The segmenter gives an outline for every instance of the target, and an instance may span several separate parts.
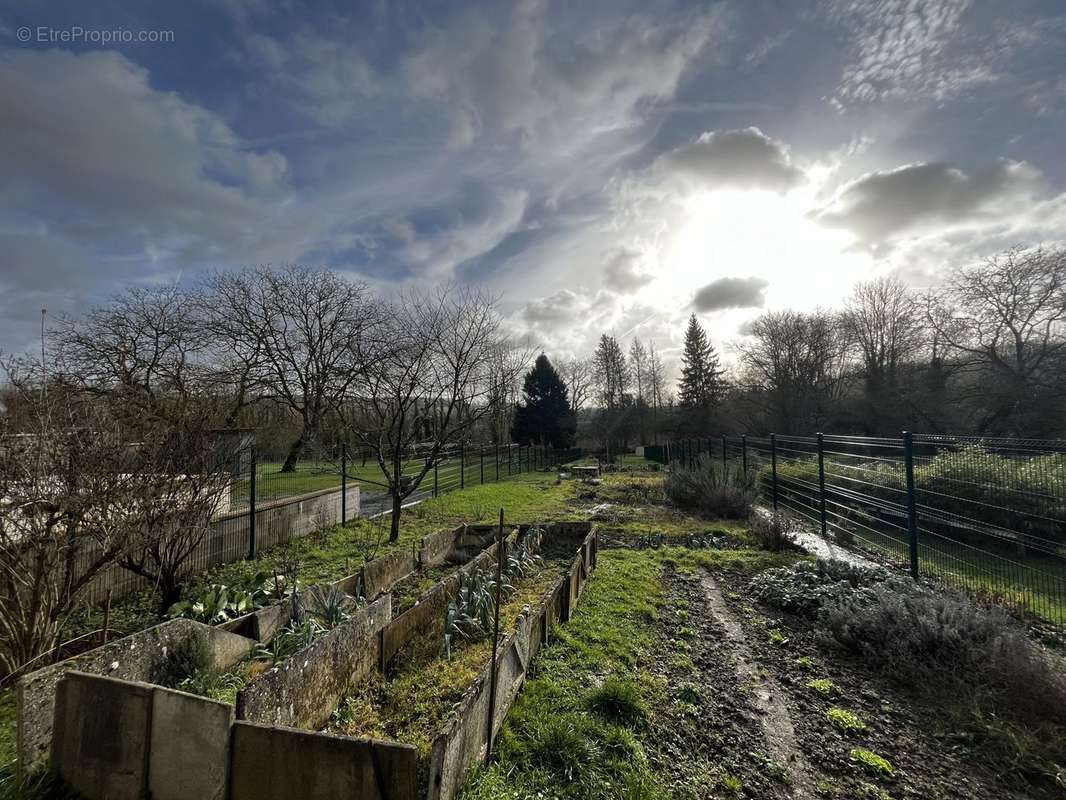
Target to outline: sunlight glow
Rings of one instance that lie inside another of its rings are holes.
[[[866,254],[845,251],[854,241],[849,233],[820,226],[810,215],[810,198],[797,191],[786,195],[763,191],[717,191],[695,195],[686,202],[683,220],[663,254],[660,273],[674,298],[687,302],[698,288],[722,277],[760,277],[769,283],[766,294],[767,308],[788,307],[804,309],[837,303],[847,295],[852,284],[873,272],[870,258]]]

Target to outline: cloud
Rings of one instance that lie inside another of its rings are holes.
[[[852,44],[852,59],[843,72],[834,100],[838,107],[874,102],[888,98],[926,98],[942,100],[958,95],[974,87],[991,82],[995,76],[986,60],[991,48],[965,47],[963,41],[963,18],[972,0],[883,0],[877,3],[856,3],[851,0],[830,0],[824,5],[828,18],[844,27]]]
[[[701,313],[739,308],[760,307],[765,303],[765,290],[769,285],[768,281],[756,277],[740,278],[727,277],[716,280],[702,287],[695,294],[691,306]]]
[[[825,225],[850,229],[864,242],[875,243],[918,231],[1008,217],[1033,200],[1041,181],[1039,173],[1025,162],[1003,162],[992,166],[967,170],[944,163],[914,164],[867,174],[844,186],[830,206],[815,215]]]
[[[697,184],[707,189],[732,188],[786,191],[806,180],[803,171],[793,165],[786,145],[769,137],[755,126],[740,130],[705,132],[691,142],[663,155],[657,160],[656,167],[662,172]]]
[[[0,217],[8,255],[3,266],[4,296],[18,299],[51,284],[50,312],[71,301],[69,289],[80,287],[83,303],[88,289],[107,294],[115,282],[152,280],[167,272],[232,258],[282,260],[295,254],[289,247],[274,249],[272,243],[295,242],[300,219],[292,212],[279,219],[277,211],[287,194],[287,159],[276,151],[250,148],[218,115],[173,93],[153,89],[146,71],[114,51],[71,52],[24,50],[0,54],[0,126],[4,131],[4,145],[0,150]]]
[[[604,274],[604,283],[607,288],[622,294],[629,294],[654,281],[654,275],[642,272],[639,269],[643,256],[638,252],[625,248],[617,248],[608,254],[605,265]]]
[[[641,103],[671,99],[687,66],[701,53],[719,28],[718,11],[696,14],[634,16],[599,21],[594,35],[558,36],[548,3],[541,0],[520,0],[505,18],[494,17],[483,9],[456,14],[443,26],[427,29],[416,52],[405,58],[401,67],[413,95],[436,102],[450,114],[452,146],[467,147],[483,135],[516,135],[527,149],[577,151],[599,135],[632,126],[639,116],[638,107]]]

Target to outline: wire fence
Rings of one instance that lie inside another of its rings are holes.
[[[815,436],[726,436],[673,442],[654,454],[660,461],[694,465],[706,457],[751,476],[766,504],[812,522],[827,539],[877,555],[882,562],[975,594],[981,599],[1002,603],[1029,617],[1033,622],[1066,631],[1066,441],[906,434],[890,438],[819,434]]]
[[[262,550],[339,523],[344,524],[356,516],[371,516],[391,510],[391,496],[375,456],[369,451],[334,445],[306,447],[293,467],[286,470],[284,461],[258,460],[255,447],[242,447],[227,455],[221,472],[228,483],[207,530],[187,558],[185,568],[192,574],[217,565],[254,557]],[[435,455],[413,452],[401,460],[401,480],[410,492],[402,501],[406,505],[464,488],[501,481],[530,472],[553,468],[581,457],[581,450],[511,444],[495,446],[456,445]],[[115,562],[99,572],[82,592],[82,603],[94,605],[119,598],[150,585],[148,580]],[[100,555],[99,545],[87,544],[78,549],[76,557],[86,570]]]

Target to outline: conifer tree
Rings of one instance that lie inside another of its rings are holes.
[[[536,360],[534,366],[525,377],[523,387],[524,402],[517,407],[512,428],[512,440],[520,444],[536,444],[564,448],[572,446],[576,429],[576,416],[571,409],[567,387],[546,355],[542,353]]]
[[[679,403],[682,407],[705,410],[712,408],[720,402],[724,394],[723,374],[717,353],[707,337],[706,333],[693,313],[686,329],[682,359],[682,375],[679,387]]]

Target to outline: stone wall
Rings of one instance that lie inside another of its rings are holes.
[[[152,681],[174,647],[184,645],[194,636],[202,636],[207,644],[213,666],[224,671],[248,656],[255,642],[250,639],[187,619],[175,619],[122,638],[101,647],[25,675],[18,680],[16,700],[19,770],[26,770],[46,759],[52,738],[56,690],[65,673],[73,671],[131,681]]]
[[[253,722],[301,728],[316,729],[323,726],[351,685],[363,678],[377,667],[380,659],[380,632],[391,619],[391,595],[385,594],[373,603],[355,612],[351,618],[245,686],[237,695],[237,718]]]

